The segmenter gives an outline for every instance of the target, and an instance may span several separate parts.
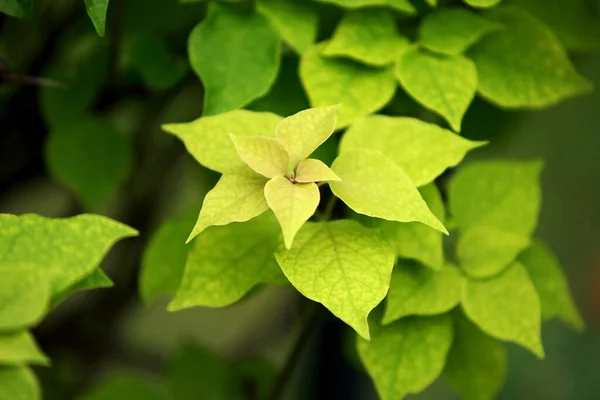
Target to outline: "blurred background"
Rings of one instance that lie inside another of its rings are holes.
[[[59,306],[34,332],[42,348],[53,360],[52,368],[36,368],[46,399],[160,399],[169,385],[189,388],[177,394],[178,399],[210,398],[198,396],[203,385],[221,384],[228,373],[240,375],[247,399],[260,398],[274,386],[275,370],[284,365],[298,332],[306,304],[291,287],[258,288],[236,305],[222,309],[196,308],[175,313],[166,312],[167,297],[148,299],[139,289],[140,270],[159,234],[166,241],[179,221],[194,221],[205,193],[214,185],[219,175],[199,167],[177,139],[159,130],[162,123],[190,121],[201,116],[203,88],[186,61],[187,35],[207,11],[204,3],[179,3],[175,0],[111,0],[106,39],[98,38],[80,0],[37,0],[34,20],[18,20],[0,14],[0,213],[36,213],[53,218],[91,211],[109,216],[139,229],[140,237],[117,244],[102,266],[116,286],[78,294]],[[466,161],[485,158],[542,158],[546,164],[543,174],[543,206],[537,233],[555,251],[567,274],[577,304],[588,328],[579,335],[557,322],[544,325],[543,336],[547,357],[541,362],[522,349],[509,345],[509,376],[499,399],[600,399],[600,115],[600,90],[591,94],[543,111],[506,112],[477,99],[466,114],[462,136],[491,141],[491,145],[471,153]],[[322,309],[319,323],[287,388],[288,398],[347,399],[376,399],[371,383],[356,360],[350,329]],[[275,88],[270,94],[247,107],[287,115],[308,107],[296,73],[298,56],[287,51]],[[600,53],[572,55],[578,70],[600,88]],[[384,112],[393,115],[429,115],[400,92]],[[429,399],[455,399],[444,383],[439,381],[424,393],[410,398]],[[341,15],[334,7],[327,9],[319,34],[327,37]],[[68,88],[41,86],[31,77],[43,77],[69,83]],[[176,253],[152,254],[152,262],[168,265]],[[597,10],[600,5],[590,1],[590,9]],[[438,182],[443,189],[447,174]],[[328,150],[335,156],[335,143]],[[226,398],[216,392],[214,399]]]

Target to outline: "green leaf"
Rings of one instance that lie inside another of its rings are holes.
[[[110,0],[84,0],[85,2],[87,12],[99,36],[103,37],[105,33],[105,22],[109,1]]]
[[[364,227],[357,222],[349,220],[338,220],[333,222],[317,223],[306,223],[295,238],[294,245],[291,250],[281,250],[275,254],[278,263],[288,279],[305,297],[321,303],[335,315],[356,330],[363,338],[370,339],[367,317],[371,310],[381,302],[387,293],[395,257],[393,248],[385,239],[380,231]]]
[[[434,230],[429,227],[417,222],[407,223],[403,223],[388,221],[382,221],[380,225],[389,240],[395,244],[396,252],[399,257],[416,260],[433,269],[438,270],[442,268],[444,260],[443,253],[442,236],[441,232]],[[430,184],[419,188],[419,191],[432,213],[444,224],[445,219],[445,210],[443,201],[440,193],[435,184]]]
[[[479,15],[465,9],[451,7],[453,8],[444,8],[433,12],[427,15],[419,27],[419,41],[421,45],[433,51],[444,54],[451,55],[461,54],[487,34],[495,30],[501,29],[503,25],[487,20]]]
[[[298,231],[307,220],[313,215],[316,210],[320,200],[320,195],[318,187],[315,183],[293,183],[283,176],[279,176],[272,179],[266,184],[264,189],[265,197],[270,208],[275,215],[282,229],[285,247],[290,250],[294,238]]]
[[[22,331],[15,333],[0,333],[0,364],[4,366],[7,365],[22,365],[27,363],[31,363],[45,366],[49,365],[50,361],[46,355],[40,350],[32,335],[26,331]]]
[[[412,15],[417,14],[417,10],[412,3],[408,0],[316,0],[323,3],[329,3],[337,5],[341,7],[348,8],[355,8],[375,6],[389,6],[395,9],[403,12],[407,14]]]
[[[538,295],[524,267],[520,263],[516,262],[499,275],[483,280],[468,279],[463,291],[462,305],[467,317],[489,335],[498,339],[514,342],[527,348],[540,358],[544,358],[544,352],[541,341],[541,309]]]
[[[75,192],[87,210],[98,211],[104,208],[111,197],[127,177],[132,163],[131,149],[128,140],[104,120],[87,117],[67,126],[62,126],[53,130],[46,145],[45,154],[48,168],[51,174]],[[107,163],[107,154],[110,154],[110,159]]]
[[[383,9],[367,8],[348,12],[338,25],[331,39],[323,49],[322,54],[328,56],[348,57],[363,63],[375,66],[383,66],[394,63],[399,52],[409,44],[409,40],[399,34],[393,14],[388,10]]]
[[[513,4],[526,10],[546,24],[556,35],[557,37],[568,50],[583,51],[597,50],[600,46],[600,25],[597,16],[592,14],[583,0],[556,0],[549,2],[545,0],[512,0],[510,4]]]
[[[489,337],[482,332],[460,313],[456,312],[454,316],[454,326],[455,338],[449,353],[443,375],[447,380],[452,388],[466,400],[492,400],[496,398],[504,382],[507,372],[507,356],[503,344]]]
[[[357,345],[359,354],[369,374],[373,380],[378,393],[382,400],[395,400],[404,398],[407,394],[420,392],[432,383],[442,372],[446,357],[451,345],[453,335],[452,322],[448,314],[434,317],[417,317],[407,318],[374,331],[372,340],[368,342],[360,339]]]
[[[187,241],[188,242],[207,228],[214,225],[226,225],[232,222],[243,222],[251,219],[263,213],[268,207],[264,194],[264,189],[267,179],[257,174],[245,165],[222,175],[215,187],[205,196],[198,219]]]
[[[282,118],[272,113],[237,110],[216,116],[200,118],[188,123],[178,123],[166,124],[162,126],[164,130],[180,138],[184,143],[189,153],[201,164],[207,168],[223,173],[234,168],[245,165],[239,156],[229,136],[232,132],[237,136],[274,136],[275,126]]]
[[[309,156],[323,143],[329,138],[335,129],[339,105],[313,108],[301,111],[289,117],[285,118],[278,123],[275,129],[277,139],[284,145],[290,156],[294,168],[300,160],[301,161],[305,159]]]
[[[59,293],[92,273],[99,265],[103,257],[116,241],[127,237],[136,236],[138,231],[120,223],[99,215],[84,214],[68,218],[51,219],[32,214],[17,216],[6,214],[0,214],[0,254],[3,254],[3,263],[30,263],[39,267],[39,272],[45,275],[52,288],[52,293]]]
[[[257,13],[238,13],[230,7],[211,2],[208,15],[203,21],[194,28],[189,38],[188,49],[191,65],[202,81],[205,89],[204,115],[215,115],[240,108],[267,93],[276,78],[279,66],[280,44],[279,35],[274,31],[266,17]]]
[[[342,103],[338,113],[336,128],[340,129],[349,125],[358,119],[379,110],[391,100],[396,89],[396,84],[391,70],[371,68],[349,60],[328,58],[321,55],[321,51],[328,44],[323,43],[314,46],[303,55],[300,64],[300,77],[313,107],[319,107]]]
[[[33,16],[33,0],[0,0],[0,12],[14,17],[21,18],[27,18]]]
[[[237,136],[230,134],[231,139],[241,159],[251,168],[256,172],[268,178],[273,178],[277,176],[283,176],[288,170],[290,163],[290,158],[284,146],[275,138],[256,136]]]
[[[0,366],[0,400],[41,400],[41,391],[36,376],[30,368],[21,366],[22,367],[10,367]]]
[[[539,296],[541,305],[543,319],[548,320],[555,318],[560,319],[580,332],[584,327],[583,321],[575,305],[570,292],[566,278],[556,257],[546,245],[538,241],[536,241],[526,250],[519,255],[519,261],[526,268],[530,278],[534,285]]]
[[[463,279],[459,271],[454,266],[445,266],[437,272],[410,261],[399,261],[392,274],[390,290],[387,297],[385,312],[383,318],[382,323],[386,325],[401,318],[412,315],[432,315],[441,314],[452,309],[460,302],[463,283]]]
[[[382,152],[398,165],[412,180],[418,187],[430,183],[447,169],[460,163],[467,152],[485,144],[486,142],[469,141],[441,127],[417,119],[405,117],[392,117],[381,115],[372,115],[358,121],[349,128],[342,138],[340,146],[340,154],[355,149],[368,149]]]
[[[492,7],[496,5],[501,1],[503,0],[463,0],[465,3],[473,7],[478,8],[485,8]]]
[[[506,26],[506,29],[489,34],[469,51],[469,57],[475,62],[479,78],[479,93],[492,103],[507,108],[540,108],[550,106],[566,99],[589,92],[592,88],[592,84],[578,74],[558,40],[550,30],[542,23],[522,10],[507,7],[492,10],[485,16]]]
[[[418,221],[442,232],[447,233],[443,225],[430,211],[410,178],[392,161],[380,152],[368,150],[353,150],[341,154],[333,163],[332,169],[342,180],[338,182],[334,181],[328,182],[334,194],[341,199],[354,211],[361,214],[393,221],[404,222]]]
[[[395,69],[397,79],[408,94],[424,107],[440,115],[449,123],[453,130],[460,131],[462,118],[474,97],[477,89],[477,71],[472,61],[460,55],[450,56],[437,55],[423,52],[414,46],[402,52]]]
[[[161,382],[151,377],[134,372],[122,371],[106,379],[99,384],[86,394],[77,398],[79,400],[160,400],[169,400],[170,397],[166,389]]]
[[[177,310],[194,306],[222,307],[236,302],[255,286],[261,283],[280,283],[284,281],[272,255],[280,243],[280,229],[273,216],[269,213],[247,222],[209,228],[196,238],[188,255],[181,285],[174,299],[169,306],[169,310]]]
[[[340,179],[328,166],[321,161],[316,159],[307,159],[300,162],[296,170],[296,173],[294,178],[296,182],[304,183],[311,182],[334,181],[339,181]]]
[[[315,41],[318,31],[318,14],[316,9],[309,4],[305,3],[300,3],[295,0],[258,0],[257,5],[258,11],[264,14],[276,28],[282,37],[297,53],[301,54],[310,48]]]
[[[114,284],[112,281],[100,268],[96,268],[92,273],[63,291],[57,294],[55,294],[51,300],[51,307],[54,307],[63,301],[68,297],[77,292],[101,288],[111,288]]]

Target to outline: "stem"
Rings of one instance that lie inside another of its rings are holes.
[[[4,75],[6,82],[28,85],[42,86],[58,88],[66,88],[65,83],[59,81],[38,77],[26,75],[14,74],[8,73]]]
[[[321,217],[321,221],[328,221],[331,217],[336,205],[337,205],[338,198],[336,196],[332,195],[328,202],[324,211]]]

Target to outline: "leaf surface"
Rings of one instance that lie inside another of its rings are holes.
[[[27,18],[33,16],[33,0],[0,0],[0,12],[18,18]]]
[[[366,7],[375,6],[389,6],[397,10],[405,13],[411,15],[416,14],[417,10],[413,4],[408,0],[316,0],[320,2],[335,4],[341,7],[353,9],[354,8]]]
[[[340,179],[328,166],[321,161],[316,159],[307,159],[300,162],[296,171],[295,180],[302,183],[311,182],[334,181],[339,181]]]
[[[492,7],[500,3],[503,0],[463,0],[465,3],[473,7],[478,8],[487,8]]]
[[[267,17],[270,21],[277,29],[282,37],[297,53],[301,54],[310,48],[315,41],[318,31],[318,14],[315,8],[306,3],[300,3],[295,0],[259,0],[257,3],[258,10]]]
[[[79,397],[78,400],[108,400],[123,399],[166,400],[170,398],[169,394],[161,382],[151,377],[139,373],[122,371],[106,378],[94,387],[87,393]]]
[[[96,268],[92,273],[82,279],[61,292],[53,296],[51,300],[51,307],[55,307],[69,296],[78,292],[100,288],[108,288],[115,285],[112,281],[100,268]]]
[[[241,159],[251,168],[256,172],[268,178],[272,178],[284,175],[288,170],[290,163],[290,158],[286,150],[283,146],[277,139],[268,137],[262,137],[236,136],[232,134],[230,136]]]
[[[31,363],[45,366],[49,365],[49,359],[39,348],[32,335],[26,331],[20,331],[22,332],[10,333],[0,333],[0,364],[5,365],[23,365],[27,363]]]
[[[89,16],[99,36],[103,37],[105,33],[105,23],[109,0],[85,0],[86,9]]]
[[[30,368],[22,366],[16,367],[0,366],[0,400],[41,400],[41,391],[36,376]]]

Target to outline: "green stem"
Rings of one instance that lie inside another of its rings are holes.
[[[331,217],[336,205],[337,205],[338,198],[336,196],[332,195],[328,202],[324,211],[321,217],[321,221],[328,221]]]

